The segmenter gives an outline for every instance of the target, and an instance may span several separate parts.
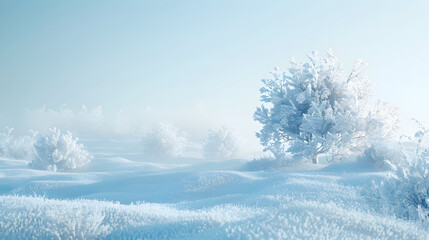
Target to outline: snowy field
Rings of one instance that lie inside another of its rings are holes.
[[[80,140],[95,157],[87,167],[65,173],[30,169],[24,160],[0,159],[0,239],[303,239],[429,239],[429,229],[423,225],[415,222],[398,219],[378,207],[377,199],[368,190],[371,184],[391,177],[390,172],[375,172],[352,162],[326,166],[322,164],[316,168],[311,165],[292,166],[280,171],[257,171],[245,160],[234,160],[211,162],[196,158],[180,158],[163,162],[147,159],[141,151],[141,138],[84,138]],[[195,149],[190,149],[187,155],[191,156]]]
[[[24,1],[0,1],[0,138],[0,240],[103,239],[322,239],[380,239],[429,240],[429,68],[429,1],[414,1],[410,4],[400,1],[178,1]]]

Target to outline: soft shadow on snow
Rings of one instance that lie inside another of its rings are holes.
[[[357,161],[348,161],[350,162],[346,162],[334,163],[325,167],[321,170],[322,172],[339,173],[346,173],[371,172],[375,172],[375,170],[373,169],[367,164],[363,162]]]
[[[315,164],[308,162],[304,162],[292,161],[288,159],[285,161],[281,161],[271,158],[262,158],[260,159],[256,159],[252,161],[247,162],[246,164],[242,166],[241,170],[246,171],[284,171],[288,172],[295,171],[316,171],[321,169],[327,166],[326,164]]]

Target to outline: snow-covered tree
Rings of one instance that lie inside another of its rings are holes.
[[[245,143],[244,139],[237,128],[235,127],[224,125],[220,129],[216,131],[212,130],[209,131],[209,134],[203,145],[204,154],[205,158],[210,159],[226,159],[238,156],[243,150]]]
[[[149,155],[154,157],[163,158],[172,158],[180,156],[186,146],[187,142],[187,138],[182,134],[173,126],[165,122],[161,122],[149,133],[144,137],[143,141],[144,147],[144,151]]]
[[[356,62],[350,74],[344,76],[343,71],[335,56],[329,50],[325,58],[320,57],[315,51],[308,55],[309,62],[299,63],[292,58],[290,67],[287,72],[280,72],[277,67],[272,73],[272,78],[262,80],[265,86],[261,88],[261,101],[267,104],[257,108],[254,116],[255,120],[261,123],[263,127],[257,135],[265,149],[273,154],[276,159],[284,159],[287,152],[296,156],[311,159],[314,163],[318,163],[318,156],[323,153],[330,156],[331,161],[339,161],[347,154],[358,151],[363,151],[374,136],[387,137],[391,135],[397,127],[397,119],[394,115],[394,110],[385,112],[386,106],[382,104],[375,110],[370,109],[368,102],[371,92],[371,83],[363,70],[364,64],[360,59]],[[383,134],[379,136],[380,128]]]
[[[29,164],[32,168],[44,170],[59,171],[65,171],[87,165],[93,158],[87,151],[83,149],[83,145],[78,143],[78,139],[73,137],[70,132],[61,133],[60,129],[51,128],[49,134],[43,135],[36,133],[34,137],[34,145],[35,155]]]

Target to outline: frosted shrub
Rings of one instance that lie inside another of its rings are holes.
[[[210,130],[209,134],[203,145],[204,154],[205,158],[210,159],[226,159],[238,156],[243,150],[245,142],[242,136],[239,132],[238,128],[233,127],[224,125],[220,129],[216,131]]]
[[[429,148],[423,146],[422,142],[425,136],[429,131],[421,124],[416,119],[416,121],[420,128],[411,139],[414,141],[417,146],[414,154],[405,154],[406,160],[403,165],[400,165],[396,173],[398,179],[394,199],[399,199],[400,201],[398,205],[402,207],[403,212],[398,211],[400,215],[409,218],[422,220],[429,224]]]
[[[183,152],[184,148],[186,147],[187,141],[186,137],[180,133],[176,128],[165,122],[162,122],[155,127],[151,132],[144,137],[143,141],[144,147],[144,151],[149,155],[154,157],[163,158],[172,158],[180,156]]]
[[[399,211],[400,215],[410,219],[417,219],[422,220],[429,224],[429,151],[427,148],[425,151],[417,155],[417,158],[406,167],[400,168],[397,174],[398,177],[397,186],[394,198],[400,200],[399,205],[403,208],[403,212]]]
[[[402,152],[404,160],[397,165],[397,168],[392,177],[380,183],[373,185],[373,189],[371,191],[375,193],[376,199],[380,200],[382,207],[394,213],[397,217],[414,220],[418,220],[424,222],[425,224],[429,224],[429,148],[423,147],[422,142],[425,135],[429,130],[420,125],[421,129],[417,132],[413,138],[409,138],[417,145],[416,151],[412,152],[406,151],[403,147]]]
[[[396,133],[399,127],[399,111],[397,107],[394,107],[381,100],[378,100],[376,105],[371,109],[369,109],[369,113],[366,118],[365,127],[367,128],[366,131],[369,135],[369,140],[376,144],[378,143],[391,142],[398,139],[395,138],[397,137]]]
[[[258,108],[254,115],[254,119],[262,124],[262,129],[257,135],[261,143],[265,147],[265,151],[270,151],[276,159],[285,159],[287,153],[292,154],[299,159],[307,159],[318,164],[318,155],[323,154],[330,156],[329,161],[339,161],[350,153],[363,151],[372,138],[386,138],[397,130],[398,119],[394,108],[389,108],[385,103],[377,105],[374,109],[370,108],[368,103],[371,92],[371,81],[367,78],[363,69],[365,65],[361,60],[356,61],[351,73],[344,74],[341,65],[331,51],[328,51],[327,57],[323,58],[314,52],[308,56],[308,62],[300,63],[292,59],[288,72],[281,72],[276,68],[272,73],[272,78],[262,80],[264,85],[261,89],[261,101],[266,104]]]
[[[30,167],[35,169],[57,171],[65,171],[85,166],[91,162],[92,157],[83,147],[83,145],[78,143],[78,139],[73,137],[70,132],[61,133],[60,129],[52,128],[46,136],[36,133],[34,137],[35,138],[34,143],[35,156],[30,163]]]
[[[364,151],[363,155],[358,160],[367,164],[372,168],[376,170],[396,170],[396,166],[402,163],[406,159],[400,149],[400,145],[391,143],[389,144],[385,144],[380,142],[372,145]]]
[[[30,160],[34,154],[33,143],[33,138],[29,136],[20,137],[12,135],[13,128],[7,128],[7,131],[4,133],[0,133],[0,155],[1,157],[17,159],[24,160]]]

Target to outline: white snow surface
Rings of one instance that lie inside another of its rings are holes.
[[[415,222],[399,219],[375,209],[377,205],[367,191],[371,182],[389,178],[389,172],[370,171],[359,163],[345,163],[328,166],[313,167],[306,171],[303,164],[276,171],[250,171],[245,160],[231,160],[212,162],[200,159],[180,158],[161,161],[147,158],[142,151],[141,140],[136,138],[81,138],[82,143],[95,158],[88,166],[65,173],[30,169],[26,161],[0,158],[0,239],[429,239],[429,227]]]

